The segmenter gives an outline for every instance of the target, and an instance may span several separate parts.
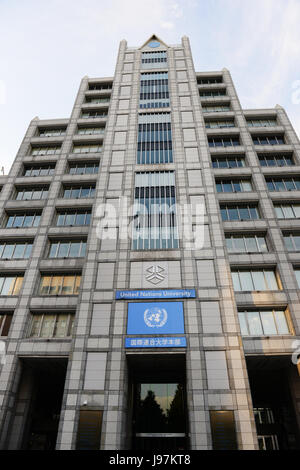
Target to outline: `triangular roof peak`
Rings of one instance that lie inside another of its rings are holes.
[[[162,47],[164,48],[168,48],[167,44],[163,41],[156,35],[154,34],[139,48],[142,49],[146,47],[149,47],[149,49],[153,50],[153,47],[149,46],[149,44],[153,42],[154,43],[159,43],[159,45],[154,48],[157,49],[158,49]]]

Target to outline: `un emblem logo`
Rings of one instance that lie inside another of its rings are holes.
[[[146,309],[144,313],[144,320],[147,326],[151,328],[160,328],[164,326],[167,321],[168,315],[166,310],[162,308],[162,309],[155,307],[154,307],[150,309]]]

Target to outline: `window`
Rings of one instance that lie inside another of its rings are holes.
[[[20,213],[22,214],[17,214],[9,215],[6,224],[5,228],[13,228],[24,227],[22,228],[36,227],[39,225],[40,221],[41,215],[37,213]]]
[[[272,310],[254,311],[241,311],[238,313],[242,336],[261,336],[265,335],[269,336],[278,335],[289,335],[290,332],[287,319],[285,310]]]
[[[230,111],[230,105],[202,105],[203,114],[204,113],[221,112],[226,112]]]
[[[216,188],[218,193],[225,192],[247,192],[252,191],[252,186],[250,181],[246,180],[229,180],[223,179],[225,180],[217,180],[216,183]]]
[[[293,166],[294,164],[291,154],[269,154],[271,155],[266,154],[264,155],[258,155],[260,163],[261,166],[266,167],[274,167]]]
[[[80,163],[70,164],[69,167],[69,174],[77,175],[90,174],[97,174],[99,169],[99,164],[98,162],[92,163]]]
[[[33,156],[34,156],[55,155],[60,153],[61,149],[61,146],[47,146],[43,147],[32,147],[31,154]]]
[[[300,218],[300,202],[299,204],[295,203],[291,203],[289,204],[278,204],[274,205],[275,212],[277,217],[280,219],[285,219]]]
[[[90,225],[91,215],[91,211],[89,210],[85,210],[81,211],[70,211],[60,212],[57,214],[57,218],[56,225],[59,226],[79,226]]]
[[[78,135],[103,135],[105,131],[105,127],[79,127],[78,130]]]
[[[16,276],[18,275],[10,276],[6,276],[2,274],[0,277],[0,295],[3,296],[14,296],[18,295],[20,290],[22,286],[23,278],[23,276]]]
[[[81,279],[81,275],[53,275],[42,275],[41,278],[38,294],[41,295],[78,295],[79,289]]]
[[[220,205],[221,212],[221,216],[223,221],[239,220],[240,221],[252,220],[256,220],[260,218],[257,205]]]
[[[27,259],[30,257],[32,249],[33,243],[32,241],[28,242],[10,242],[0,241],[0,258],[3,259]]]
[[[300,268],[298,267],[294,267],[294,271],[298,285],[299,289],[300,287]]]
[[[212,158],[212,167],[215,168],[232,168],[245,167],[246,165],[244,156],[239,156],[229,155],[226,157],[216,157]]]
[[[273,424],[275,423],[274,416],[273,412],[271,408],[253,408],[254,415],[256,424],[256,426],[258,426],[262,424]]]
[[[201,97],[205,98],[208,97],[213,97],[226,96],[226,90],[224,89],[220,89],[222,90],[211,90],[199,91],[200,98]]]
[[[172,139],[171,122],[160,122],[156,123],[152,122],[153,123],[147,123],[139,124],[138,131],[138,138],[137,161],[138,164],[148,164],[169,163],[173,162],[172,143]]]
[[[291,178],[272,178],[268,177],[270,178],[266,178],[267,188],[268,186],[269,191],[285,191],[300,190],[300,177]]]
[[[89,90],[111,90],[112,88],[112,83],[89,83]]]
[[[25,166],[23,175],[27,177],[47,176],[51,176],[54,175],[55,171],[55,165],[48,165],[46,166],[31,166],[29,167]]]
[[[197,80],[197,84],[200,85],[215,84],[219,83],[223,83],[223,80],[221,76],[219,77],[198,77]]]
[[[86,153],[97,153],[102,152],[102,143],[100,144],[89,145],[83,144],[77,144],[73,146],[73,153],[81,153],[79,154]]]
[[[249,127],[268,127],[277,126],[277,122],[276,118],[268,118],[264,119],[248,119],[246,120]]]
[[[208,141],[209,147],[226,147],[239,146],[240,144],[239,137],[227,137],[223,136],[225,137],[208,137]]]
[[[41,314],[32,314],[28,337],[53,338],[63,338],[72,336],[73,327],[74,321],[74,314],[66,313],[45,313]]]
[[[209,129],[214,129],[231,128],[235,127],[235,125],[234,120],[214,120],[210,121],[206,121],[205,123],[205,127]]]
[[[147,108],[168,107],[170,104],[169,100],[168,77],[168,72],[153,72],[149,73],[142,73],[140,83],[140,108]]]
[[[41,137],[51,137],[64,136],[66,133],[66,128],[39,128],[38,131],[38,135]]]
[[[46,199],[48,196],[48,187],[37,187],[33,188],[27,188],[17,189],[17,191],[15,199],[18,200],[35,200]]]
[[[233,284],[235,292],[244,291],[258,291],[277,290],[281,290],[281,285],[279,281],[274,270],[269,269],[263,270],[264,269],[250,270],[249,271],[243,270],[234,270],[233,268],[232,273]]]
[[[259,252],[263,253],[268,252],[268,247],[266,241],[265,235],[226,235],[226,241],[227,249],[229,253],[254,253]]]
[[[91,198],[95,196],[95,185],[90,185],[88,186],[65,186],[63,194],[63,198],[69,199],[69,198],[73,199],[78,198]]]
[[[296,251],[300,251],[300,233],[291,233],[289,234],[284,234],[283,236],[285,245],[287,250],[291,252]]]
[[[108,113],[107,110],[104,110],[100,109],[98,110],[86,110],[82,111],[81,118],[85,119],[92,118],[102,118],[107,117]]]
[[[175,206],[176,202],[175,189],[175,176],[173,171],[166,171],[164,172],[155,172],[137,173],[135,177],[135,196],[133,234],[133,250],[167,249],[178,248],[178,239]]]
[[[86,251],[86,241],[79,240],[67,241],[61,240],[63,241],[53,241],[50,243],[49,254],[49,258],[66,258],[85,257]]]
[[[252,138],[255,146],[256,145],[280,145],[285,144],[285,141],[283,135],[267,135],[265,136],[252,136]]]
[[[279,447],[277,435],[258,435],[258,438],[259,450],[279,450]]]
[[[8,336],[8,335],[12,320],[12,313],[10,313],[0,312],[0,338],[1,336],[3,337]]]
[[[162,68],[166,68],[167,66],[167,55],[166,51],[159,51],[155,52],[144,52],[142,53],[141,68],[143,69]]]
[[[103,96],[99,97],[86,97],[86,103],[97,104],[109,103],[110,101],[110,97],[108,96]]]

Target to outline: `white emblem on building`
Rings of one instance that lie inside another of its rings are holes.
[[[144,313],[144,320],[147,326],[151,328],[159,328],[164,326],[167,321],[168,315],[166,310],[155,307],[154,307],[150,309],[146,309]]]
[[[154,265],[146,269],[147,273],[150,273],[146,275],[146,280],[155,285],[159,284],[161,282],[165,279],[165,275],[163,274],[165,271],[166,270],[162,267],[158,265]]]

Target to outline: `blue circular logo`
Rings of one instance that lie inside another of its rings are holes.
[[[148,45],[149,47],[154,48],[161,46],[159,45],[161,44],[157,41],[151,41]]]
[[[168,317],[167,311],[165,309],[161,309],[156,307],[154,307],[150,309],[146,309],[144,313],[144,321],[147,326],[151,328],[160,328],[164,326],[167,321]]]

